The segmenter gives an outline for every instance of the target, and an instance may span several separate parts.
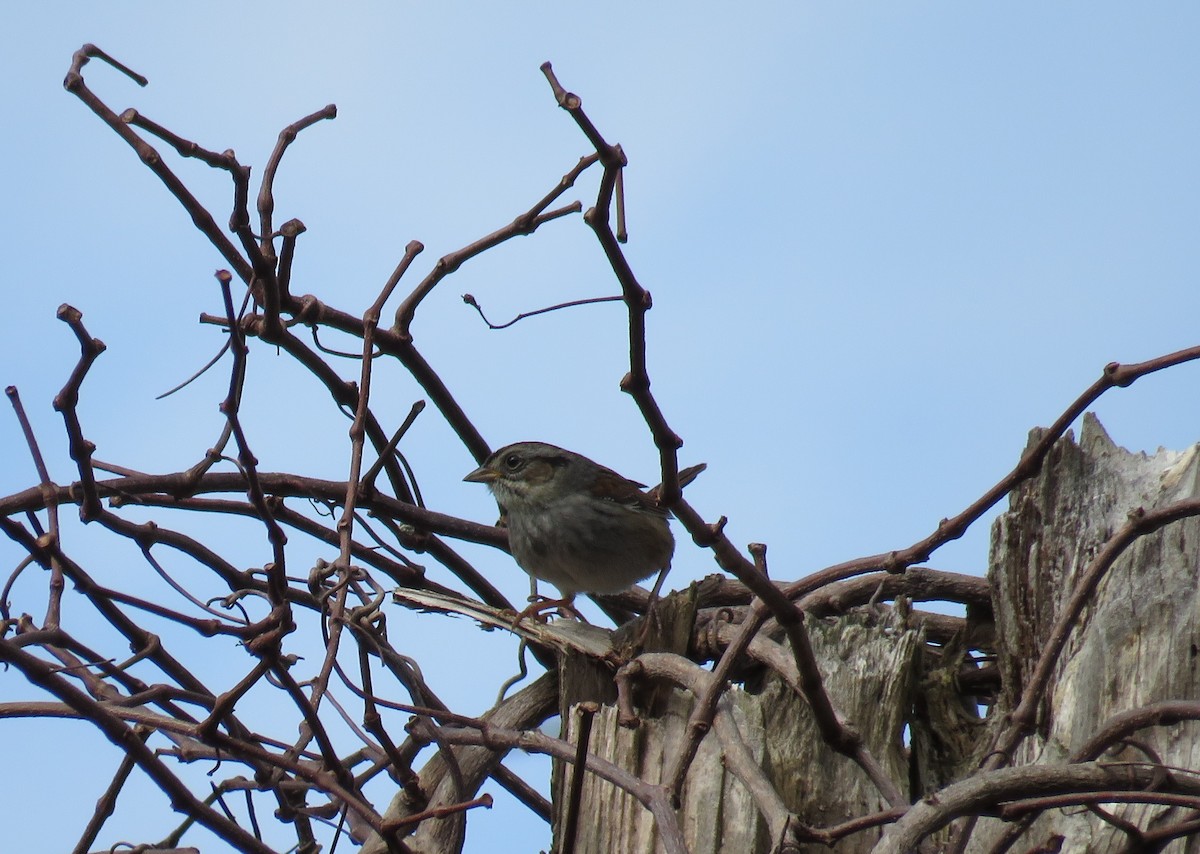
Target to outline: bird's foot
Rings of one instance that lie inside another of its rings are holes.
[[[530,618],[544,623],[549,621],[549,612],[557,610],[561,616],[571,615],[586,623],[586,619],[573,605],[573,597],[555,599],[539,596],[530,597],[530,604],[515,616],[512,622],[512,627],[516,628],[523,620]]]

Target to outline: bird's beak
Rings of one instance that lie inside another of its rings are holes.
[[[489,483],[495,480],[499,477],[499,473],[493,469],[486,466],[481,466],[464,477],[464,482],[481,483]]]

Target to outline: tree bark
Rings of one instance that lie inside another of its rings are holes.
[[[723,736],[718,725],[704,740],[688,774],[679,814],[688,851],[696,854],[727,852],[766,852],[780,850],[783,838],[764,816],[781,812],[804,824],[823,826],[888,806],[858,766],[823,743],[808,706],[787,679],[766,671],[727,691],[725,711],[762,776],[751,781],[751,788],[739,777],[727,752],[740,748]],[[863,608],[837,620],[808,619],[807,625],[829,696],[843,719],[859,730],[869,751],[903,789],[909,774],[901,737],[912,684],[921,661],[922,632],[893,609]],[[592,721],[590,751],[650,782],[663,782],[664,771],[681,743],[693,701],[691,693],[675,689],[635,730],[619,727],[617,708],[606,704]],[[654,817],[630,795],[589,774],[583,785],[580,831],[575,843],[577,854],[660,851]],[[880,835],[876,832],[855,834],[838,845],[838,852],[868,852]],[[562,768],[556,776],[556,812],[561,812],[570,771]],[[829,851],[825,845],[802,844],[787,851]],[[792,664],[785,650],[773,663],[786,669]],[[569,739],[574,741],[578,716],[572,713]],[[754,781],[766,784],[751,791]]]
[[[1153,457],[1117,448],[1093,415],[1087,414],[1077,444],[1069,434],[1057,443],[1041,474],[1011,495],[1010,510],[994,522],[990,571],[1004,689],[990,720],[998,726],[1015,706],[1078,577],[1105,542],[1139,508],[1148,510],[1200,495],[1200,445],[1181,452],[1160,450]],[[1034,734],[1019,747],[1012,765],[1061,763],[1069,759],[1116,714],[1161,701],[1200,699],[1200,519],[1192,516],[1137,539],[1107,572],[1068,640],[1041,703]],[[1114,852],[1132,850],[1130,836],[1085,809],[1049,810],[1028,829],[1019,846],[1061,844],[1064,851]],[[1200,724],[1185,722],[1171,726],[1139,730],[1133,743],[1103,757],[1104,761],[1144,763],[1194,769],[1200,766]],[[1184,812],[1153,805],[1111,805],[1105,810],[1142,829],[1184,817]],[[982,819],[968,851],[991,851],[1004,830],[998,821]],[[1163,850],[1177,852],[1195,850],[1180,840]]]

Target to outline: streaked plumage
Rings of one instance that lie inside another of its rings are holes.
[[[534,577],[557,586],[568,603],[576,593],[617,593],[669,566],[675,543],[668,524],[669,513],[657,502],[656,493],[579,454],[542,442],[519,442],[496,451],[464,480],[487,484],[500,505],[508,529],[511,552],[519,565]],[[680,471],[680,484],[687,485],[704,469],[703,465]]]

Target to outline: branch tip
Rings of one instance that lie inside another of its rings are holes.
[[[70,91],[82,84],[81,68],[91,59],[98,59],[106,63],[129,78],[142,87],[147,86],[149,82],[147,78],[131,69],[115,59],[92,43],[85,43],[73,56],[71,69],[64,81],[64,87]]]
[[[78,323],[82,318],[82,312],[69,304],[64,303],[57,309],[56,314],[57,319],[61,320],[69,324]]]

